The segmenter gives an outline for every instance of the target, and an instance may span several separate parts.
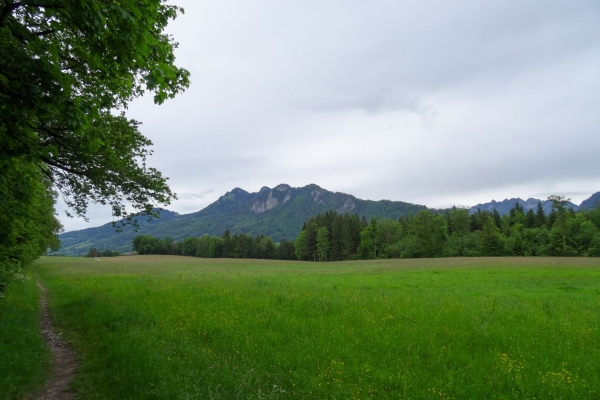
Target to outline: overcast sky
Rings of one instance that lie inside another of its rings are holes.
[[[167,208],[180,213],[199,211],[236,186],[251,192],[283,183],[296,187],[314,183],[326,189],[373,200],[388,199],[440,207],[468,205],[514,197],[545,198],[552,193],[569,197],[577,204],[600,189],[600,8],[599,0],[487,1],[466,0],[398,1],[226,1],[175,0],[186,12],[168,27],[178,42],[177,64],[191,71],[191,87],[184,93],[160,106],[153,105],[151,95],[133,102],[127,115],[143,122],[141,131],[155,143],[150,164],[163,172],[180,198]],[[101,225],[112,220],[109,209],[90,207],[89,223],[59,215],[66,231]]]

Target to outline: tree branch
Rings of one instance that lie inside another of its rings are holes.
[[[57,31],[54,29],[49,29],[49,30],[38,32],[32,32],[32,34],[38,37],[39,37],[55,33]]]

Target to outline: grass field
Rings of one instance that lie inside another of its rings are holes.
[[[0,399],[22,399],[29,391],[39,388],[50,374],[50,354],[43,341],[39,326],[40,311],[39,304],[40,293],[35,283],[35,278],[30,272],[14,280],[9,289],[0,300]]]
[[[102,259],[46,257],[39,260],[36,270],[48,290],[51,312],[67,337],[72,340],[83,362],[74,386],[83,399],[268,399],[289,398],[322,399],[412,398],[419,399],[596,399],[600,398],[600,259],[511,258],[392,260],[326,263],[207,259],[164,256],[139,256]]]

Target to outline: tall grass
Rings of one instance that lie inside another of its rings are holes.
[[[50,357],[49,350],[45,347],[39,326],[40,311],[39,307],[40,291],[35,284],[35,279],[30,273],[22,275],[12,282],[4,296],[0,298],[0,399],[21,399],[28,392],[41,386],[49,375],[50,369]]]
[[[45,258],[38,267],[49,290],[52,311],[84,359],[75,385],[82,398],[146,399],[165,398],[261,399],[270,398],[342,399],[391,398],[449,399],[552,398],[594,399],[600,397],[600,260],[502,259],[378,261],[326,264],[232,260],[210,260],[155,256],[96,260]]]

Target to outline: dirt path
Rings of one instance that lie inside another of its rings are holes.
[[[69,390],[69,386],[75,375],[78,364],[73,349],[61,336],[55,329],[54,323],[49,313],[46,290],[38,281],[37,286],[41,289],[43,294],[41,300],[42,316],[40,322],[42,333],[47,346],[50,348],[52,355],[53,375],[45,385],[44,389],[36,396],[31,397],[39,400],[70,399],[75,399],[75,393]]]

